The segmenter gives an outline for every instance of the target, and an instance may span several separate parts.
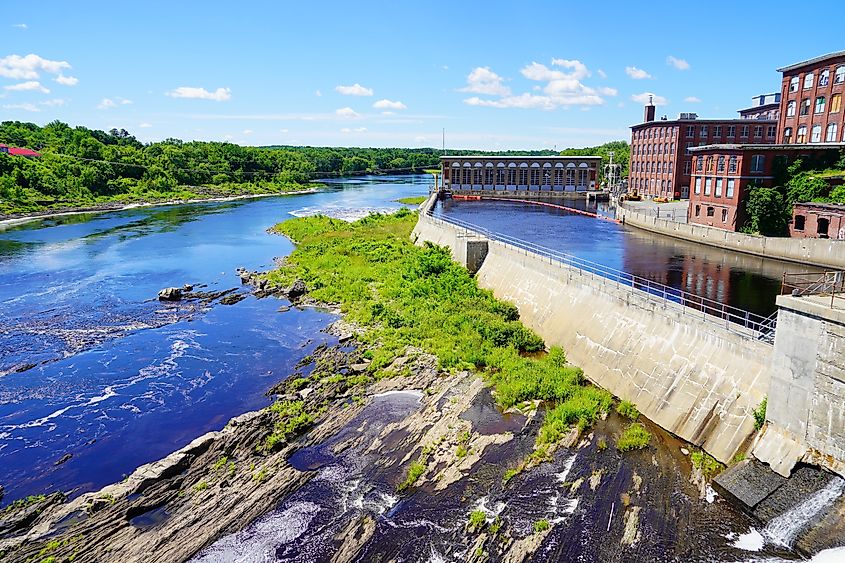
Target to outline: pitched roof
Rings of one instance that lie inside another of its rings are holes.
[[[33,150],[27,148],[23,148],[9,147],[8,149],[10,155],[18,156],[33,157],[40,157],[41,154]]]

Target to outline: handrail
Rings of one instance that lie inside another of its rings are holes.
[[[484,228],[453,217],[442,216],[433,217],[434,197],[422,211],[432,220],[450,224],[465,230],[467,234],[482,235],[490,239],[532,254],[591,275],[614,281],[622,285],[646,294],[649,298],[676,303],[682,306],[682,313],[687,314],[692,310],[702,313],[701,318],[706,321],[717,324],[731,331],[744,336],[752,336],[757,339],[771,344],[776,324],[776,314],[766,317],[701,296],[694,294],[569,254]],[[739,326],[747,330],[737,330]]]
[[[781,294],[791,294],[795,296],[811,295],[830,296],[830,307],[834,308],[836,298],[845,298],[845,271],[826,271],[821,273],[784,273],[782,279]]]

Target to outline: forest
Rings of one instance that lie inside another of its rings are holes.
[[[35,212],[52,209],[106,206],[140,202],[153,202],[265,193],[279,193],[307,189],[321,178],[349,175],[421,172],[425,169],[438,167],[442,150],[430,148],[355,148],[275,146],[255,147],[223,142],[183,141],[172,138],[145,144],[123,128],[104,131],[54,121],[44,126],[18,121],[0,122],[0,144],[35,149],[42,157],[28,158],[0,153],[0,214],[5,215]],[[627,151],[627,142],[618,142],[589,149],[569,149],[597,153],[606,146],[614,145],[617,155]],[[537,151],[510,151],[495,154],[529,155],[554,155],[553,150]],[[449,154],[494,154],[488,152],[450,149]]]

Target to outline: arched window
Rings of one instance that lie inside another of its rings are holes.
[[[841,65],[835,69],[834,78],[834,84],[839,84],[845,82],[845,65]]]
[[[812,73],[807,73],[804,78],[803,87],[805,89],[810,89],[813,87],[814,81],[814,73],[810,72]]]
[[[797,104],[795,100],[793,100],[788,102],[787,107],[786,115],[789,117],[795,116]]]
[[[794,92],[798,91],[799,80],[799,76],[794,76],[790,78],[789,88],[789,92]]]
[[[830,72],[827,68],[820,73],[819,80],[819,86],[827,86],[829,82],[829,78]]]

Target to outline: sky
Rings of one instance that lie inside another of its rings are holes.
[[[843,14],[839,1],[813,1],[811,9],[792,2],[787,12],[773,3],[708,1],[705,9],[697,2],[588,2],[438,1],[276,2],[158,1],[133,2],[0,0],[0,121],[17,120],[44,124],[56,120],[97,129],[124,128],[145,142],[169,138],[227,141],[250,145],[441,147],[443,129],[447,147],[490,150],[583,147],[631,137],[628,127],[641,121],[644,101],[653,94],[659,116],[695,111],[702,118],[733,117],[758,94],[780,91],[779,67],[845,48],[841,34],[819,26],[819,14]]]

